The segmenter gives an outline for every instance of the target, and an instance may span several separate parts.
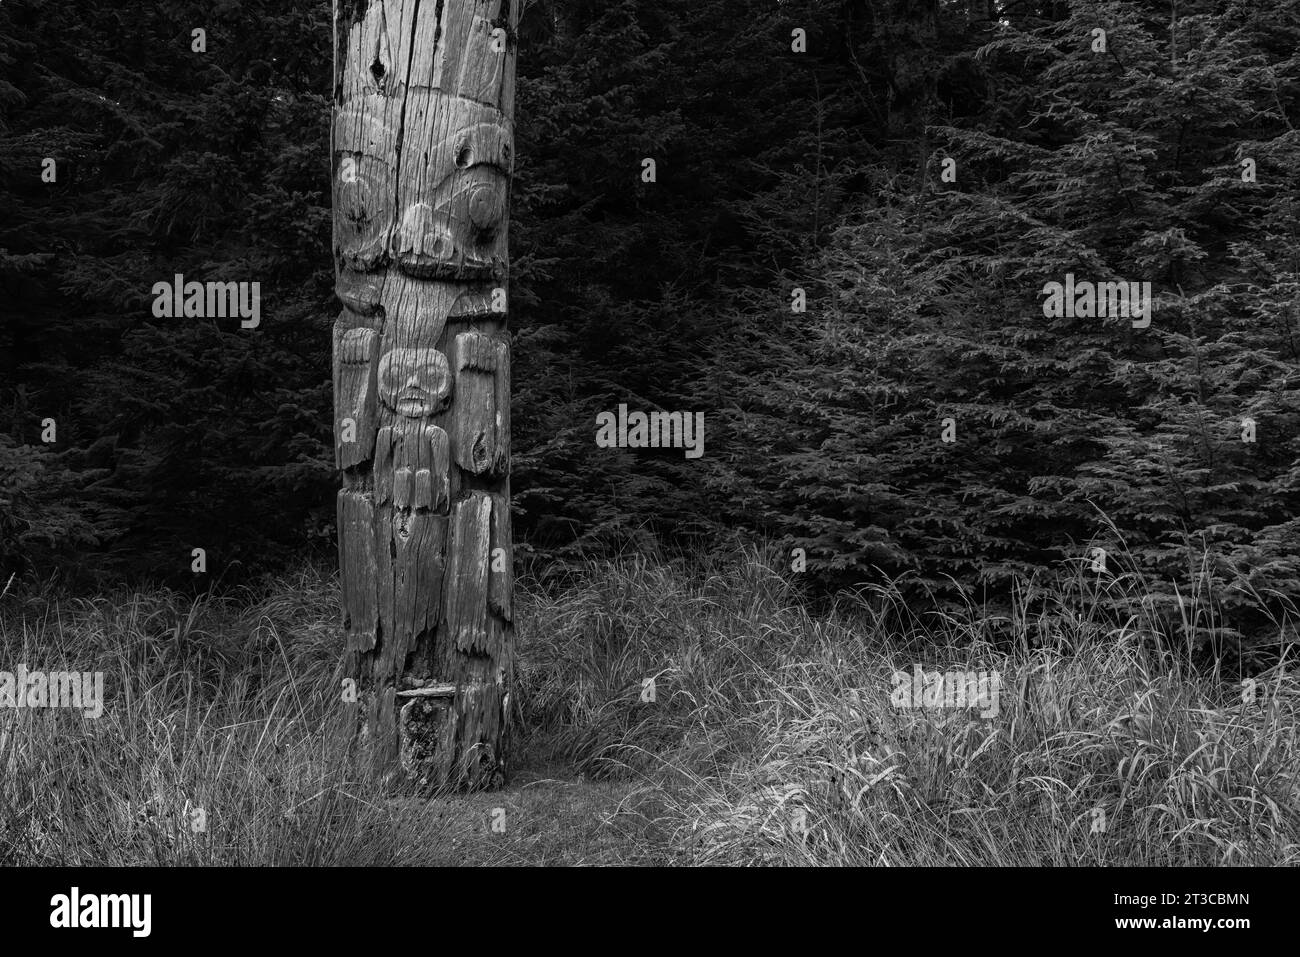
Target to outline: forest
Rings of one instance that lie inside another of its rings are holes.
[[[651,774],[645,754],[679,747],[675,788],[699,755],[726,752],[697,721],[706,701],[745,724],[743,697],[796,660],[891,670],[865,633],[915,648],[907,662],[1070,646],[1050,685],[1131,710],[1132,681],[1173,682],[1162,654],[1186,660],[1169,701],[1236,701],[1239,680],[1278,685],[1263,726],[1293,728],[1300,698],[1287,672],[1300,606],[1300,0],[526,0],[519,16],[514,170],[510,188],[511,511],[521,610],[522,741],[585,775]],[[0,607],[10,658],[55,627],[50,608],[69,608],[62,654],[102,655],[171,702],[183,671],[236,712],[280,682],[331,680],[328,631],[338,616],[331,329],[339,313],[331,235],[332,12],[329,0],[5,0],[0,11]],[[692,851],[694,861],[853,860],[873,825],[807,798],[824,841],[784,846],[743,810],[777,786],[751,767],[698,799],[667,788],[633,840],[686,853],[658,830],[664,817],[719,814],[718,845]],[[1268,832],[1202,834],[1181,862],[1293,861],[1300,820],[1294,804]],[[916,809],[973,791],[978,763],[1038,748],[1039,738],[965,751],[964,784],[936,775],[881,800]],[[833,669],[808,679],[809,720],[834,739],[866,685]],[[837,744],[799,793],[854,793]],[[992,859],[975,837],[895,859],[910,864]],[[1030,834],[1002,862],[1079,861],[1082,845],[1049,849]],[[1132,862],[1155,829],[1183,826],[1144,818],[1101,860]],[[30,832],[0,842],[14,860],[63,860]],[[764,759],[798,762],[772,713]],[[174,636],[145,663],[126,635]],[[649,716],[637,692],[652,673],[666,706]],[[238,853],[281,846],[249,822]],[[297,634],[286,673],[266,634]],[[218,860],[173,841],[147,853]],[[203,774],[183,767],[169,809]],[[221,309],[190,310],[189,284]],[[1171,735],[1170,769],[1194,747]],[[317,722],[310,708],[295,718],[304,742]]]

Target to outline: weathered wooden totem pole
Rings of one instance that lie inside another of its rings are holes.
[[[512,0],[334,0],[335,74],[332,140],[336,293],[343,306],[334,331],[335,446],[344,484],[338,496],[338,532],[349,674],[356,680],[360,754],[382,776],[397,772],[420,786],[491,786],[503,774],[505,718],[513,673],[512,564],[509,494],[510,383],[506,312],[508,194],[513,158],[513,97],[517,7]]]

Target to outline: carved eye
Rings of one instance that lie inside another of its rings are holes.
[[[459,147],[456,157],[455,162],[458,167],[463,169],[471,165],[473,158],[473,152],[470,145],[466,144]]]
[[[469,197],[468,210],[471,222],[481,231],[493,231],[503,219],[505,210],[500,189],[494,184],[480,183],[475,185]]]
[[[392,194],[392,175],[387,165],[373,157],[357,153],[342,157],[335,185],[334,200],[335,237],[348,268],[365,271],[375,268],[385,249],[392,212],[385,204],[385,198]]]

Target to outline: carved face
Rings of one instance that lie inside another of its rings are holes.
[[[447,358],[435,348],[395,348],[384,354],[380,360],[378,372],[380,396],[386,406],[406,417],[417,418],[434,414],[444,407],[451,391],[451,378]]]
[[[504,275],[506,264],[505,229],[511,160],[511,132],[507,126],[487,122],[467,125],[441,141],[429,156],[432,190],[418,194],[418,201],[407,204],[393,235],[392,254],[399,268],[408,275],[430,279],[464,279],[481,280]]]

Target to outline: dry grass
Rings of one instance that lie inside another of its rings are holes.
[[[890,586],[868,589],[815,613],[765,558],[754,553],[702,571],[634,560],[591,564],[561,583],[521,584],[518,771],[505,793],[401,800],[353,779],[347,771],[339,694],[336,582],[311,570],[256,593],[193,601],[164,592],[57,601],[10,598],[0,617],[0,667],[107,672],[107,707],[98,721],[55,710],[0,710],[0,864],[429,864],[674,863],[1107,865],[1286,864],[1300,860],[1297,727],[1300,689],[1284,663],[1259,676],[1256,701],[1246,702],[1238,686],[1192,665],[1188,652],[1155,640],[1159,622],[1108,621],[1094,590],[1137,587],[1133,581],[1094,579],[1027,596],[1011,619],[994,623],[977,612],[917,619]],[[903,710],[890,704],[890,674],[916,662],[938,670],[997,670],[1003,679],[999,714],[984,720],[965,710]],[[489,827],[496,808],[505,808],[504,834]]]

